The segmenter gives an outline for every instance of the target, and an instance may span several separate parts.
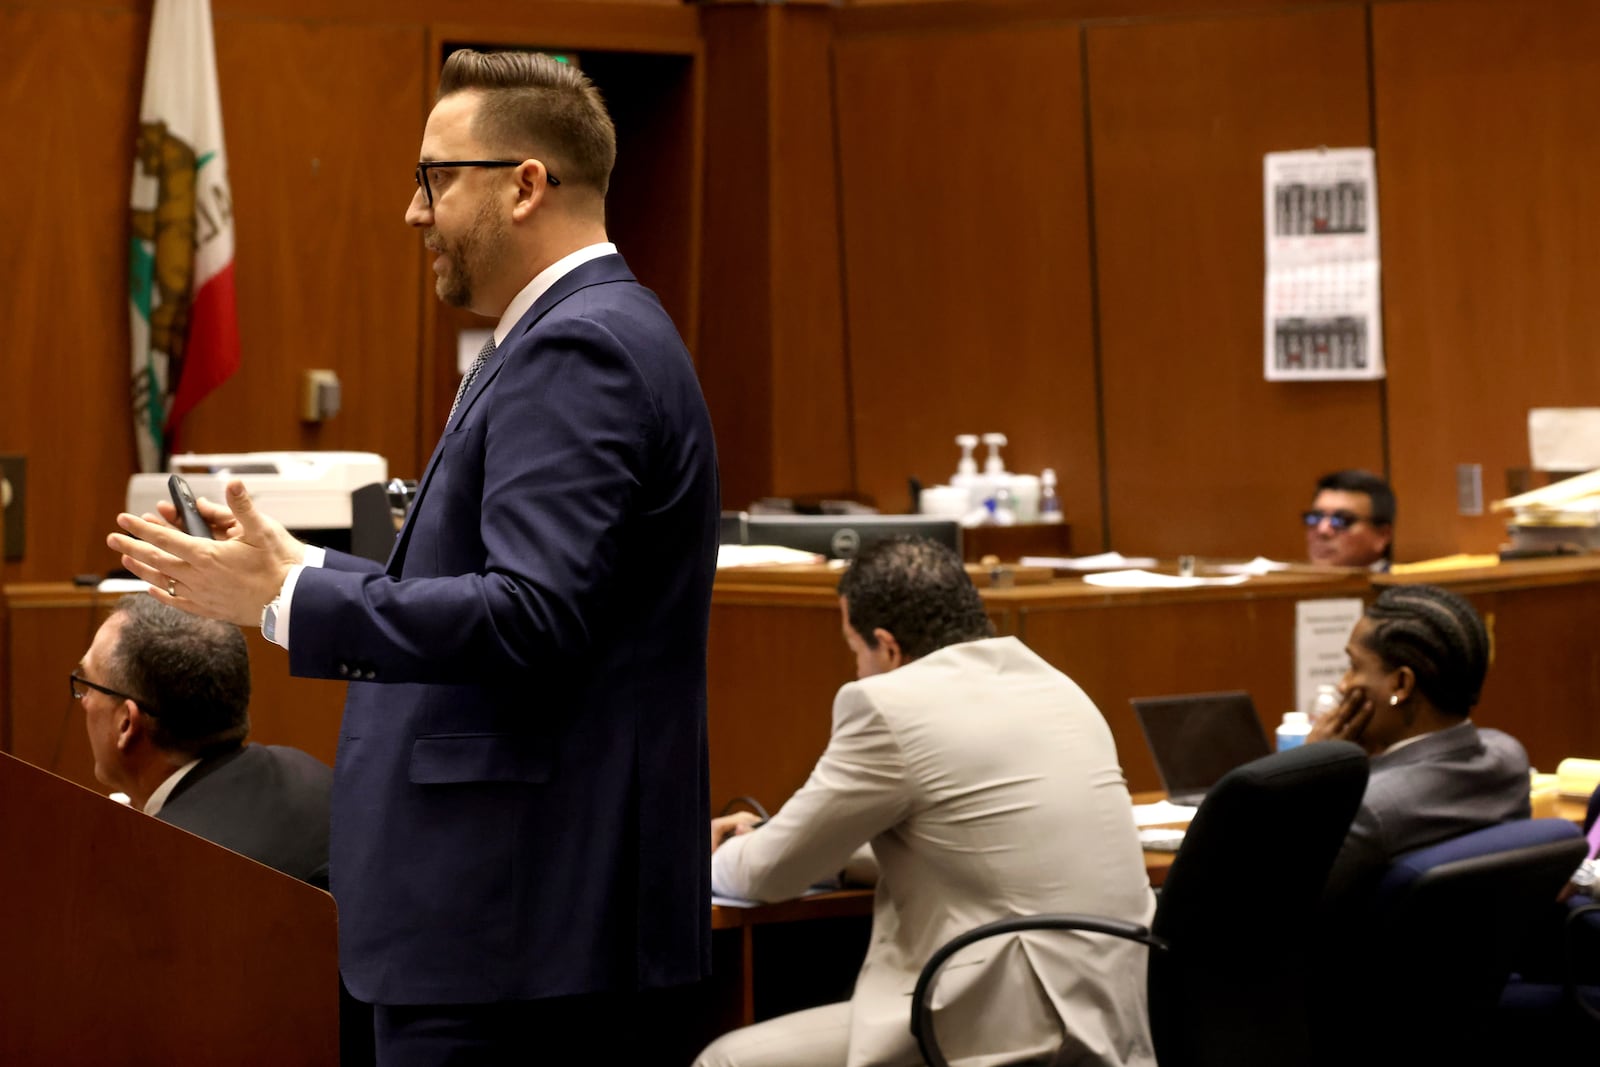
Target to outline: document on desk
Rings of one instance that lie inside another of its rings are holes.
[[[724,544],[719,547],[717,569],[747,566],[766,566],[792,564],[813,564],[823,562],[824,557],[816,553],[798,550],[781,546]]]
[[[1137,828],[1143,828],[1167,825],[1186,825],[1192,820],[1198,808],[1194,806],[1176,804],[1164,799],[1152,803],[1134,804],[1133,809]]]
[[[1229,574],[1260,575],[1285,571],[1292,567],[1289,563],[1272,560],[1258,556],[1248,562],[1233,564],[1217,564],[1212,568],[1221,574]]]
[[[1249,580],[1250,575],[1242,574],[1220,577],[1187,577],[1157,573],[1140,569],[1087,574],[1083,579],[1085,583],[1108,588],[1127,589],[1169,589],[1196,588],[1212,586],[1231,586],[1241,584]]]
[[[1023,556],[1019,564],[1024,567],[1040,567],[1061,570],[1086,572],[1156,566],[1158,560],[1150,557],[1126,557],[1118,552],[1113,551],[1093,555],[1078,557],[1059,557]]]
[[[713,893],[711,899],[711,905],[746,909],[765,906],[768,902],[725,896]],[[839,891],[843,887],[837,878],[814,885],[801,895],[800,899]]]

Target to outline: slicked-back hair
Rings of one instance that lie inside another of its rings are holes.
[[[837,592],[847,601],[850,625],[872,649],[879,646],[873,632],[880,627],[894,636],[906,661],[917,659],[950,645],[994,636],[994,630],[961,559],[949,548],[925,538],[900,536],[873,543],[861,551],[840,579]]]
[[[1390,671],[1409,666],[1415,675],[1417,687],[1437,710],[1464,718],[1477,703],[1489,664],[1489,639],[1483,623],[1475,609],[1465,599],[1445,589],[1428,585],[1388,587],[1365,612],[1372,625],[1369,634],[1369,646]]]
[[[1318,480],[1316,487],[1317,493],[1327,490],[1367,494],[1371,504],[1371,522],[1380,525],[1393,525],[1396,518],[1396,500],[1392,488],[1384,478],[1369,471],[1354,469],[1348,469],[1329,473]]]
[[[122,616],[122,629],[106,666],[111,686],[134,696],[143,711],[153,719],[152,741],[160,750],[190,759],[238,745],[249,733],[250,674],[247,645],[239,628],[229,623],[200,618],[162,604],[145,594],[122,597],[113,608],[113,616]]]
[[[461,48],[447,57],[441,72],[437,99],[462,91],[476,91],[484,94],[472,130],[490,151],[541,159],[564,186],[586,187],[605,197],[616,156],[615,128],[597,89],[588,77],[571,65],[537,52],[480,52]]]

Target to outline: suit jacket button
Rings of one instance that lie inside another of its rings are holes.
[[[369,668],[365,673],[364,677],[368,680],[372,680],[375,679],[376,674],[375,670]]]
[[[342,676],[348,676],[350,673],[350,669],[348,665],[344,663],[340,663],[338,666],[338,673]]]

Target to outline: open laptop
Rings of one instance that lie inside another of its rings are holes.
[[[1132,699],[1132,704],[1170,801],[1177,804],[1197,805],[1209,789],[1229,770],[1270,753],[1269,743],[1249,695],[1242,691]]]

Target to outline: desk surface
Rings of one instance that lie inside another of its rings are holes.
[[[1149,790],[1160,782],[1128,702],[1131,697],[1233,689],[1250,691],[1267,731],[1294,702],[1294,621],[1297,602],[1325,597],[1370,598],[1376,588],[1410,580],[1355,571],[1302,569],[1252,578],[1242,585],[1179,590],[1107,590],[1070,577],[1005,588],[989,586],[987,569],[976,568],[982,595],[999,632],[1015,635],[1084,688],[1109,721],[1130,786]],[[742,568],[717,575],[707,667],[712,798],[752,795],[773,809],[802,785],[828,740],[831,704],[839,686],[853,678],[853,664],[840,638],[835,569]],[[1492,634],[1494,658],[1474,720],[1507,731],[1524,743],[1535,765],[1548,771],[1564,755],[1600,756],[1600,644],[1589,637],[1600,627],[1600,556],[1517,561],[1493,567],[1427,574],[1425,580],[1458,589],[1476,604]],[[0,747],[92,788],[91,760],[78,713],[60,680],[87,647],[97,620],[116,598],[62,582],[7,585],[0,623],[11,676],[0,682]],[[251,630],[253,736],[261,742],[294,745],[332,762],[345,687],[322,681],[290,678],[283,650],[267,645]]]
[[[747,908],[717,905],[712,907],[712,927],[717,930],[753,927],[771,923],[780,923],[871,914],[874,892],[871,888],[851,888]],[[1161,887],[1175,856],[1174,852],[1145,851],[1143,856],[1152,887]],[[1553,815],[1581,825],[1586,815],[1587,804],[1585,800],[1561,797],[1556,800]],[[1135,793],[1132,797],[1134,804],[1152,803],[1165,798],[1165,793],[1158,790]]]

